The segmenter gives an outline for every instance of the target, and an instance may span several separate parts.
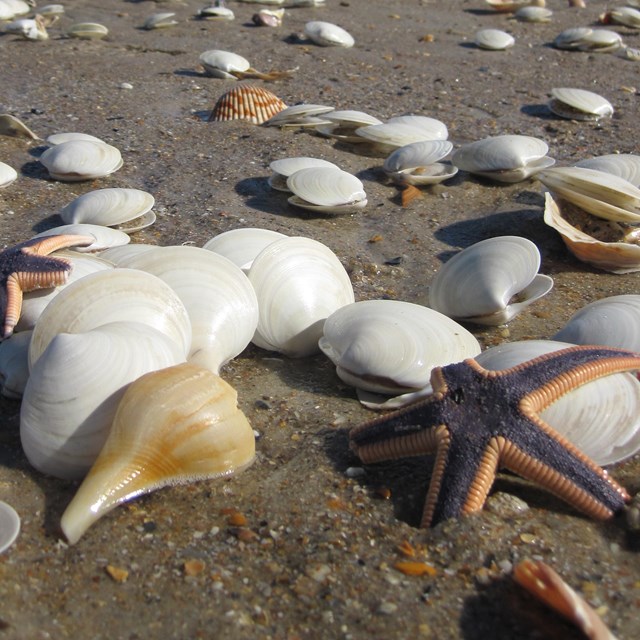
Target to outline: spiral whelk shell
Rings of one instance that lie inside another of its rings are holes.
[[[284,109],[286,105],[280,98],[270,91],[263,88],[251,85],[241,85],[228,91],[219,98],[207,120],[212,121],[247,120],[255,124],[262,124]]]

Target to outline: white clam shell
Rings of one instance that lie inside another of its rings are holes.
[[[188,360],[206,367],[215,373],[227,362],[245,349],[254,335],[258,322],[258,304],[253,287],[241,269],[222,255],[196,247],[181,246],[155,248],[141,253],[127,262],[129,267],[151,273],[167,283],[177,294],[188,312],[192,328],[192,339]]]
[[[174,20],[175,12],[159,12],[151,15],[143,22],[143,29],[150,30],[162,28],[167,28],[178,24],[178,21]]]
[[[640,10],[630,6],[623,7],[617,7],[608,12],[608,16],[611,21],[616,24],[621,24],[632,28],[639,29],[640,27]]]
[[[518,21],[525,22],[539,23],[546,22],[550,22],[553,13],[549,8],[538,6],[525,6],[520,8],[515,12],[514,16]]]
[[[432,309],[407,302],[388,300],[372,300],[358,302],[342,307],[327,318],[319,347],[336,366],[338,376],[348,384],[371,392],[396,395],[424,388],[429,384],[431,371],[435,367],[457,362],[480,353],[479,343],[471,333],[451,319]]]
[[[316,44],[328,47],[332,46],[348,48],[353,47],[355,42],[353,37],[344,29],[332,23],[321,21],[310,21],[305,24],[304,31],[305,35]]]
[[[203,248],[220,254],[228,259],[247,273],[251,266],[255,257],[265,248],[274,241],[287,237],[286,235],[272,230],[259,228],[240,228],[225,232],[214,237],[204,244]]]
[[[29,344],[31,337],[31,331],[22,331],[20,332],[15,332],[8,338],[0,342],[0,382],[2,386],[1,393],[5,398],[18,399],[22,397],[29,376],[28,359],[28,354]]]
[[[385,123],[378,125],[370,125],[356,129],[356,134],[378,145],[384,150],[389,152],[396,148],[412,143],[428,140],[445,140],[448,136],[448,129],[444,123],[436,119],[425,116],[402,116],[390,119]]]
[[[206,74],[215,77],[226,79],[235,79],[238,77],[233,73],[240,73],[245,72],[250,69],[251,65],[247,59],[240,55],[232,52],[221,50],[209,50],[204,52],[200,55],[199,60],[205,70]]]
[[[347,273],[337,257],[328,247],[310,238],[290,237],[269,244],[254,260],[248,275],[257,295],[260,315],[257,330],[253,342],[260,347],[294,357],[301,357],[317,353],[319,340],[325,319],[339,308],[354,301],[353,289]]]
[[[541,413],[541,418],[598,464],[605,465],[620,461],[636,453],[640,448],[640,383],[634,374],[619,373],[590,382],[566,394]],[[475,358],[484,368],[497,370],[509,368],[525,361],[572,345],[562,342],[537,340],[502,344],[484,352]]]
[[[30,347],[29,359],[31,369],[53,338],[60,333],[83,333],[107,323],[122,321],[143,322],[164,333],[176,343],[185,358],[189,352],[191,343],[191,326],[187,311],[175,292],[164,282],[151,274],[132,269],[113,269],[88,275],[62,290],[46,307],[35,326]]]
[[[384,123],[380,120],[364,112],[351,110],[343,110],[330,112],[322,116],[326,122],[315,127],[315,130],[322,135],[346,142],[355,143],[364,142],[363,137],[356,134],[356,129],[360,127]]]
[[[486,28],[478,31],[475,35],[474,42],[480,48],[488,50],[504,50],[511,47],[515,44],[515,40],[512,35],[502,30],[490,28]]]
[[[587,305],[574,314],[565,326],[554,336],[554,340],[581,345],[605,345],[640,352],[640,295],[628,294],[603,298]]]
[[[550,110],[556,115],[567,119],[584,120],[597,120],[603,117],[610,116],[614,113],[613,107],[607,99],[600,95],[590,91],[582,89],[569,87],[567,88],[554,88],[551,90],[552,98],[548,105]]]
[[[75,23],[68,29],[67,34],[70,37],[93,40],[102,39],[106,37],[109,32],[107,27],[98,23],[86,22],[84,23]]]
[[[209,6],[199,10],[197,13],[197,17],[201,19],[215,21],[223,21],[235,19],[235,14],[231,9],[224,7]]]
[[[368,203],[362,182],[355,176],[338,168],[328,167],[311,167],[294,172],[287,180],[287,186],[295,195],[289,198],[289,202],[296,206],[317,211],[337,213],[348,213],[363,207]]]
[[[584,159],[576,163],[575,166],[585,168],[601,171],[621,178],[629,182],[636,187],[640,187],[640,155],[630,154],[606,154],[608,155],[597,156],[592,158]]]
[[[255,437],[251,426],[237,405],[237,392],[222,379],[204,368],[183,364],[147,374],[131,384],[121,400],[107,440],[97,460],[63,515],[61,522],[62,529],[69,543],[74,544],[94,522],[121,503],[164,486],[228,476],[241,471],[253,462],[255,455]]]
[[[103,140],[93,135],[80,132],[62,132],[48,136],[45,141],[50,146],[55,146],[65,142],[81,140],[100,143],[104,143]]]
[[[454,176],[457,172],[458,168],[448,163],[439,162],[451,153],[453,144],[446,140],[431,140],[413,143],[397,149],[388,156],[383,165],[383,169],[395,183],[420,185],[437,183]]]
[[[338,169],[337,165],[329,161],[323,159],[303,156],[297,157],[285,158],[277,160],[271,162],[269,166],[273,173],[268,182],[271,187],[277,190],[290,192],[286,182],[288,177],[299,170],[311,167],[330,167]]]
[[[53,179],[70,182],[89,180],[107,176],[121,168],[123,163],[120,151],[116,148],[105,143],[88,140],[71,140],[46,149],[40,157],[40,161],[46,168]]]
[[[456,150],[452,157],[452,163],[462,170],[498,181],[505,182],[517,182],[527,178],[544,168],[553,165],[555,161],[547,156],[548,148],[547,142],[531,136],[515,135],[501,135],[486,138],[469,143]]]
[[[17,179],[18,175],[17,171],[12,167],[4,162],[0,162],[0,188],[6,187]]]
[[[263,124],[266,126],[277,126],[281,127],[310,125],[316,126],[320,123],[325,122],[324,118],[318,118],[334,110],[332,106],[312,104],[298,104],[286,108],[274,115]]]
[[[185,361],[183,351],[171,338],[146,324],[131,322],[115,322],[100,326],[83,333],[59,333],[55,335],[31,370],[22,401],[20,419],[20,432],[23,449],[32,466],[44,473],[63,478],[78,478],[84,476],[97,457],[105,441],[119,401],[128,384],[145,373]]]
[[[90,253],[104,250],[108,248],[127,244],[131,241],[129,235],[123,231],[99,225],[95,225],[86,223],[74,223],[76,224],[61,225],[42,232],[33,237],[44,237],[54,235],[66,234],[92,236],[96,239],[94,243],[85,246],[71,247],[70,250],[81,253]]]
[[[622,44],[622,38],[617,32],[606,29],[593,29],[589,27],[575,27],[566,29],[557,36],[554,41],[554,46],[563,49],[569,49],[582,51],[609,52],[619,48]]]
[[[88,192],[78,197],[64,207],[60,213],[61,218],[66,224],[79,223],[85,223],[109,226],[117,226],[129,232],[137,231],[151,225],[155,220],[155,215],[151,210],[155,203],[155,199],[152,194],[138,189],[124,188],[107,188]]]
[[[487,325],[498,325],[509,321],[533,302],[548,293],[554,284],[551,278],[537,273],[540,265],[540,254],[535,244],[525,238],[514,236],[500,236],[476,243],[457,254],[441,267],[432,282],[429,292],[429,306],[434,309],[452,318]],[[516,301],[511,300],[517,295]]]
[[[153,245],[141,243],[129,244],[111,247],[100,252],[99,257],[117,267],[128,267],[128,261],[141,253],[157,248],[157,245]]]
[[[0,500],[0,553],[6,551],[15,541],[19,535],[21,522],[18,514],[10,505]]]

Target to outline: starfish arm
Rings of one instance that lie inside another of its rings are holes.
[[[7,279],[5,287],[0,298],[0,311],[4,320],[2,331],[2,337],[8,337],[12,332],[19,319],[22,307],[23,293],[22,289],[16,278],[12,275]]]
[[[58,235],[44,236],[31,239],[19,244],[14,248],[20,248],[23,253],[42,256],[46,256],[58,250],[75,246],[88,246],[95,242],[95,237],[91,235],[69,234],[60,234]]]

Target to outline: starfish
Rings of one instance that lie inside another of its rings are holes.
[[[431,376],[433,394],[423,401],[353,429],[350,434],[351,448],[365,464],[394,459],[436,453],[436,458],[420,526],[427,527],[453,517],[481,510],[499,468],[504,468],[539,485],[588,515],[598,519],[609,519],[630,499],[629,494],[601,468],[540,418],[538,414],[562,395],[590,381],[613,373],[640,369],[640,354],[607,347],[569,347],[504,370],[494,371],[485,369],[473,359],[433,369]]]
[[[41,288],[47,288],[64,284],[72,268],[71,260],[61,257],[48,257],[54,251],[73,246],[89,245],[95,241],[94,236],[88,236],[66,234],[34,238],[8,248],[0,252],[0,318],[2,325],[0,340],[10,336],[19,319],[22,305],[23,293]]]

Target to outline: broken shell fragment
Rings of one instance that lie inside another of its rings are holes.
[[[40,157],[40,161],[45,167],[53,179],[68,182],[91,180],[107,176],[121,168],[123,163],[120,152],[117,148],[102,142],[97,142],[89,140],[71,140],[46,149]]]
[[[330,47],[340,47],[349,48],[353,47],[355,42],[353,37],[344,29],[332,23],[321,21],[310,21],[305,24],[304,33],[312,42],[321,46]]]
[[[46,27],[46,22],[42,15],[37,14],[34,18],[22,18],[6,24],[4,28],[7,33],[11,33],[22,36],[25,40],[40,41],[47,40],[49,37]]]
[[[278,96],[264,88],[250,85],[240,85],[230,90],[221,96],[216,103],[208,119],[210,121],[248,120],[254,124],[262,124],[284,109],[286,105]]]
[[[562,118],[585,121],[590,120],[595,121],[613,114],[614,110],[610,102],[605,98],[593,92],[581,89],[571,88],[555,88],[551,90],[552,98],[548,104],[549,110],[554,114]]]
[[[0,114],[0,135],[15,137],[25,137],[34,140],[40,140],[40,138],[19,119],[12,115],[4,113],[6,114]]]
[[[253,462],[255,454],[255,439],[253,431],[244,414],[237,407],[237,392],[222,379],[206,369],[188,364],[182,364],[144,375],[130,385],[119,404],[108,438],[96,461],[63,515],[61,523],[63,532],[70,543],[74,545],[94,522],[117,506],[140,495],[166,486],[233,475],[243,470]]]
[[[474,42],[479,48],[489,50],[504,50],[511,47],[515,44],[515,40],[512,35],[502,30],[490,28],[486,28],[478,31],[475,35]]]

